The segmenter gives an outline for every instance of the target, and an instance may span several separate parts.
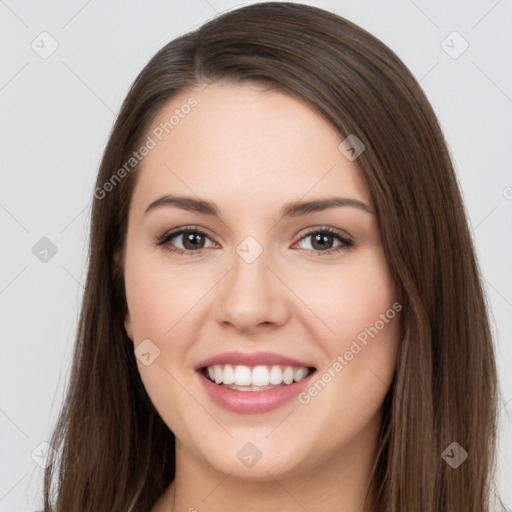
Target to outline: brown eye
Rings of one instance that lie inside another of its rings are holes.
[[[184,228],[166,233],[156,241],[156,245],[162,246],[167,250],[171,252],[184,253],[194,253],[206,248],[205,243],[209,238],[206,233],[196,228]]]
[[[312,244],[311,244],[314,249],[321,250],[325,250],[329,249],[333,246],[335,237],[333,235],[321,233],[318,233],[314,235],[310,235],[312,238]]]
[[[321,255],[326,254],[330,254],[353,247],[353,242],[334,229],[326,227],[326,228],[317,229],[313,231],[311,231],[301,238],[301,241],[309,239],[312,241],[309,244],[314,253]],[[335,245],[337,239],[339,243]],[[306,249],[310,249],[307,246]]]
[[[175,235],[174,239],[177,236],[182,236],[182,241],[183,245],[186,250],[193,250],[203,248],[205,242],[204,235],[196,232],[187,232],[179,235]]]

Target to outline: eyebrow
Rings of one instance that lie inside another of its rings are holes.
[[[376,214],[367,204],[359,200],[351,198],[331,197],[330,198],[291,202],[284,205],[280,213],[280,219],[299,216],[322,211],[333,208],[340,207],[352,207],[371,214]],[[212,202],[185,196],[165,195],[152,202],[145,210],[145,214],[160,207],[176,207],[185,210],[220,217],[219,208]]]

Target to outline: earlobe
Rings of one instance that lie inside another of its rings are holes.
[[[122,272],[122,258],[123,254],[122,251],[117,251],[113,253],[114,273],[117,274]],[[133,341],[133,332],[130,313],[127,310],[125,317],[124,324],[126,333],[129,338]]]
[[[115,267],[119,267],[121,263],[121,257],[122,255],[120,251],[116,251],[113,256],[114,265]]]
[[[132,324],[130,314],[131,313],[127,312],[125,317],[124,324],[126,332],[129,338],[133,341],[133,335]]]

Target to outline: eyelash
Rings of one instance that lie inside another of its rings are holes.
[[[183,228],[179,228],[173,231],[166,232],[155,241],[155,246],[162,246],[164,250],[174,253],[193,255],[198,253],[205,249],[205,248],[194,250],[185,250],[173,247],[169,244],[170,240],[180,235],[188,233],[197,233],[209,238],[210,238],[206,232],[199,228],[194,226],[190,226]],[[320,256],[329,255],[353,248],[355,242],[345,237],[336,229],[326,226],[327,227],[316,228],[309,231],[302,236],[299,242],[311,235],[320,234],[328,234],[333,236],[339,240],[342,243],[336,247],[323,251],[317,251],[313,249],[305,249],[308,251],[312,251],[315,256]]]

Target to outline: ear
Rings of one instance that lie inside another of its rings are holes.
[[[126,332],[129,338],[133,341],[133,331],[130,313],[127,310],[125,317],[124,324]],[[113,256],[113,259],[115,272],[122,272],[122,251],[116,251]]]
[[[127,311],[124,322],[126,332],[129,338],[133,341],[133,329],[130,315],[129,311]]]
[[[116,268],[120,266],[121,265],[121,261],[122,255],[121,251],[116,251],[113,256],[114,267]]]

